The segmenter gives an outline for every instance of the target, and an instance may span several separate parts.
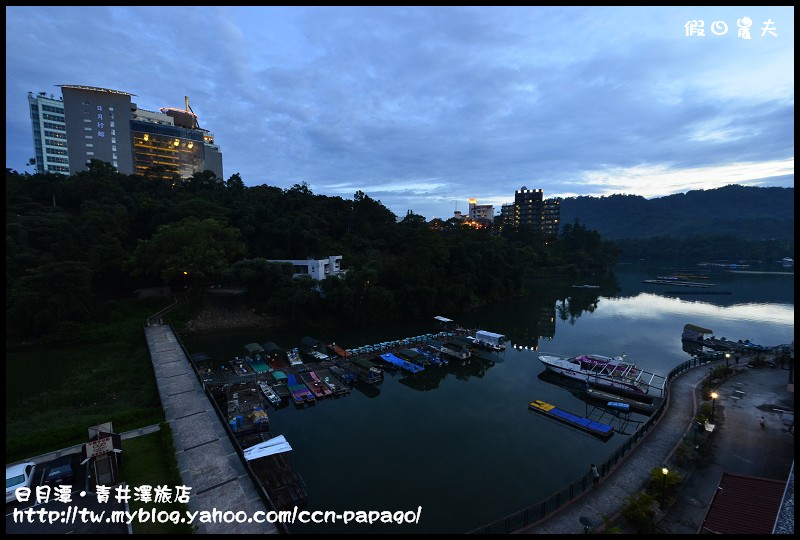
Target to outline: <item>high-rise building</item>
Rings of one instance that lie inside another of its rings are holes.
[[[29,91],[28,97],[34,144],[34,158],[36,166],[36,173],[48,173],[69,174],[69,164],[66,127],[63,101],[52,96],[48,97],[44,91],[36,95]]]
[[[559,235],[560,219],[560,198],[544,199],[543,189],[531,190],[523,187],[515,192],[515,200],[513,204],[503,204],[501,208],[500,221],[501,229],[507,231],[513,230],[518,231],[526,229],[533,232],[539,232],[544,238],[553,237]]]
[[[195,173],[211,169],[219,179],[223,177],[222,156],[210,132],[199,127],[196,116],[189,106],[186,97],[186,109],[163,108],[158,112],[140,109],[130,99],[134,94],[104,88],[76,85],[59,85],[63,96],[60,100],[48,99],[41,93],[37,96],[29,95],[36,153],[37,172],[45,172],[57,166],[53,171],[72,175],[85,170],[92,159],[108,162],[123,174],[142,174],[148,171],[169,178],[176,175],[182,178],[189,178]],[[56,150],[62,150],[65,154],[56,154]],[[62,139],[65,145],[57,146]]]

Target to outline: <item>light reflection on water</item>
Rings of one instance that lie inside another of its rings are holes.
[[[599,313],[595,313],[596,316],[616,316],[635,317],[641,319],[654,319],[668,315],[677,314],[686,317],[692,317],[699,321],[707,319],[712,321],[722,319],[733,322],[743,322],[762,323],[782,325],[792,325],[794,314],[793,305],[770,303],[747,303],[722,306],[711,304],[706,301],[689,301],[677,298],[667,297],[651,293],[642,293],[637,296],[622,299],[618,298],[605,298],[600,301],[609,304]]]
[[[576,414],[588,415],[594,411],[569,388],[542,376],[544,369],[534,350],[506,349],[501,362],[429,370],[412,380],[393,373],[372,394],[355,391],[343,398],[319,402],[313,409],[269,409],[272,430],[285,435],[293,447],[290,460],[308,484],[310,510],[408,510],[423,506],[421,525],[396,527],[377,526],[345,527],[326,524],[291,527],[293,532],[466,532],[539,502],[587,472],[590,461],[603,462],[630,436],[618,432],[607,442],[571,430],[528,411],[528,402],[540,398]],[[623,354],[644,369],[663,375],[689,358],[680,339],[684,324],[690,323],[714,330],[715,336],[773,346],[794,340],[793,289],[786,288],[786,277],[758,277],[756,292],[748,291],[747,302],[737,303],[730,297],[679,299],[623,285],[627,297],[605,293],[582,301],[593,310],[569,314],[569,302],[579,303],[580,296],[560,297],[552,303],[545,289],[528,301],[517,301],[453,317],[461,324],[507,334],[513,344],[538,345],[540,351],[571,355],[583,353]],[[228,336],[199,336],[183,339],[190,352],[206,352],[214,358],[228,359],[240,353],[244,343],[274,341],[285,347],[296,346],[305,331],[299,328],[296,335],[269,336],[241,333]],[[431,321],[421,321],[416,328],[393,326],[314,336],[351,347],[433,331]],[[727,277],[729,286],[744,298],[749,285],[744,276]],[[566,295],[587,295],[585,290],[576,292],[566,288]],[[641,415],[631,415],[635,421],[647,419]]]

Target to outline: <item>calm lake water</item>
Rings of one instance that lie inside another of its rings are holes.
[[[594,353],[612,356],[624,353],[641,368],[663,375],[691,357],[682,349],[681,332],[687,322],[713,330],[716,336],[771,346],[792,342],[794,334],[793,272],[773,262],[748,269],[744,274],[717,269],[709,275],[710,290],[732,292],[728,294],[671,294],[680,287],[644,284],[640,282],[681,269],[699,272],[700,268],[623,265],[597,289],[579,289],[558,281],[533,285],[530,299],[514,301],[461,315],[441,313],[464,326],[506,334],[511,345],[491,363],[475,359],[464,364],[429,369],[413,377],[387,372],[383,384],[363,391],[356,388],[348,396],[322,401],[304,410],[291,406],[269,410],[272,432],[284,435],[293,449],[287,458],[308,484],[309,510],[369,510],[410,511],[422,507],[420,524],[403,526],[322,524],[294,525],[289,530],[299,533],[384,532],[464,533],[541,501],[587,472],[591,462],[604,462],[647,417],[631,413],[628,423],[605,417],[618,431],[606,442],[551,421],[528,410],[528,403],[538,398],[581,416],[603,413],[573,394],[571,390],[546,376],[535,351],[570,355]],[[278,335],[233,334],[183,337],[189,352],[204,352],[222,361],[241,354],[244,343],[273,341],[283,348],[294,348],[309,331],[299,328],[295,332]],[[436,331],[433,319],[414,325],[394,325],[330,334],[315,332],[312,337],[349,348]]]

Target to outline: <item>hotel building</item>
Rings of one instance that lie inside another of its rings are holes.
[[[222,156],[211,132],[201,128],[186,99],[186,109],[161,108],[159,112],[140,109],[131,100],[134,94],[109,89],[75,85],[60,85],[62,96],[58,101],[52,96],[28,94],[35,150],[36,173],[53,172],[72,175],[87,169],[92,159],[108,162],[123,174],[143,174],[151,169],[167,179],[174,175],[189,179],[194,173],[210,170],[219,178],[223,179]]]

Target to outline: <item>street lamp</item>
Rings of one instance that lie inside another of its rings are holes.
[[[726,363],[725,366],[727,370],[729,364],[730,354],[731,353],[727,352],[725,354]]]
[[[718,395],[716,392],[712,392],[711,395],[712,403],[712,407],[711,412],[710,419],[713,423],[714,419],[715,401],[717,399]]]
[[[662,507],[665,503],[666,499],[666,483],[667,475],[669,471],[665,466],[661,470],[663,474],[662,491]]]

